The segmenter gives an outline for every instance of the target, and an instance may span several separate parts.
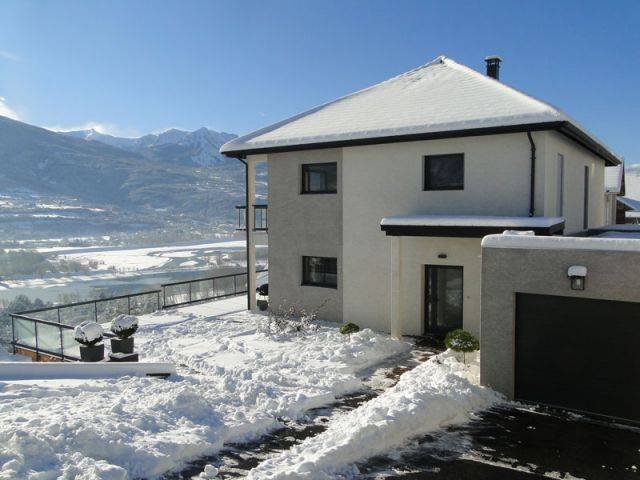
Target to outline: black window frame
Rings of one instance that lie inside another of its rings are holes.
[[[300,193],[304,195],[323,194],[336,194],[338,185],[338,175],[337,162],[323,162],[321,163],[310,163],[301,165],[301,186]],[[311,167],[317,167],[320,166],[335,166],[336,185],[335,189],[317,190],[310,190],[309,187],[308,182],[306,182],[306,177],[305,172]]]
[[[424,155],[423,160],[423,191],[455,191],[464,190],[465,164],[465,157],[464,153],[453,153],[449,154]],[[431,172],[431,161],[435,158],[441,158],[444,157],[454,157],[461,160],[462,170],[461,174],[462,176],[462,183],[458,186],[435,186],[431,185],[430,170]]]
[[[326,288],[337,289],[338,287],[338,272],[337,257],[304,256],[302,256],[302,286],[310,286]],[[308,263],[308,259],[320,259],[324,261],[329,260],[335,261],[335,284],[326,281],[326,277],[327,273],[326,269],[323,273],[325,277],[325,282],[315,282],[308,279],[307,268]]]

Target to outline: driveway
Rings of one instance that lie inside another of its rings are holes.
[[[640,428],[618,426],[586,419],[573,414],[526,406],[505,405],[482,413],[472,422],[417,439],[411,446],[390,456],[374,458],[359,467],[363,478],[386,478],[450,480],[500,479],[504,480],[550,478],[569,480],[578,478],[604,480],[640,479]]]

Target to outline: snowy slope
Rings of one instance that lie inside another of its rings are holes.
[[[244,311],[244,297],[140,317],[136,343],[145,360],[169,361],[177,365],[178,375],[167,380],[127,377],[117,380],[22,382],[0,382],[0,479],[78,478],[112,480],[155,478],[170,470],[178,469],[191,459],[214,453],[227,443],[254,437],[281,425],[281,418],[300,416],[307,409],[331,402],[337,396],[360,388],[362,384],[354,372],[408,348],[406,344],[366,330],[350,336],[339,335],[336,326],[326,326],[313,333],[276,338],[260,332],[263,316]]]

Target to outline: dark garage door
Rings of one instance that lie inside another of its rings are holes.
[[[516,364],[515,395],[518,399],[640,422],[640,303],[620,302],[545,295],[517,294],[516,305]]]

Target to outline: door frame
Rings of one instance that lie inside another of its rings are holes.
[[[427,334],[438,335],[445,335],[447,331],[432,329],[432,315],[430,315],[429,304],[430,304],[429,293],[431,282],[430,276],[429,274],[431,269],[453,269],[460,270],[462,274],[462,292],[461,319],[459,328],[463,328],[464,322],[464,266],[460,265],[424,264],[424,284],[423,293],[424,297],[423,308],[423,332],[426,336]]]

